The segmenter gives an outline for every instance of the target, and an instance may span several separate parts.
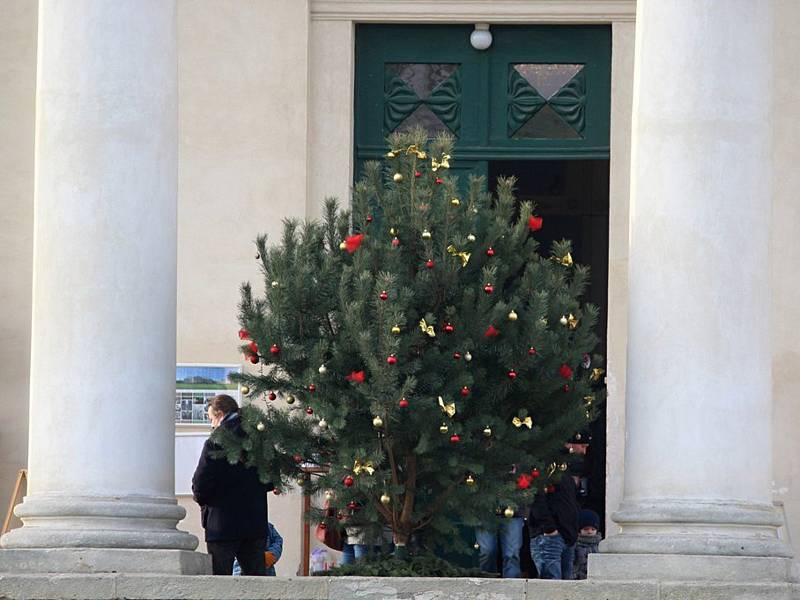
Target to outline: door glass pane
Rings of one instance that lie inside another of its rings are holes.
[[[416,126],[421,126],[432,136],[440,131],[448,131],[458,136],[460,128],[461,86],[459,64],[453,63],[385,63],[384,105],[384,134],[397,130],[406,130]]]

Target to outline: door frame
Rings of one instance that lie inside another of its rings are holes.
[[[355,26],[359,23],[394,23],[585,24],[610,24],[612,28],[610,147],[607,366],[606,531],[608,536],[618,531],[610,516],[620,504],[623,495],[626,361],[628,321],[628,253],[631,134],[635,16],[635,0],[537,0],[497,0],[490,2],[479,0],[309,0],[308,86],[307,211],[309,216],[320,215],[324,197],[334,195],[341,199],[349,199],[354,165]]]

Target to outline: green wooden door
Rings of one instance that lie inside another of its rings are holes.
[[[472,172],[486,175],[491,160],[609,158],[611,32],[608,26],[492,26],[493,44],[487,51],[474,51],[468,40],[473,26],[395,25],[359,25],[356,34],[355,159],[359,169],[364,160],[379,159],[386,150],[385,137],[394,130],[423,125],[431,134],[446,129],[457,137],[453,174]]]

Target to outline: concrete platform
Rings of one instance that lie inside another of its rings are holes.
[[[155,573],[173,575],[211,575],[211,559],[209,555],[193,551],[157,549],[86,548],[38,548],[34,549],[0,549],[0,574],[74,573],[87,574],[114,573]]]
[[[667,600],[800,600],[800,587],[796,584],[774,584],[670,582],[565,581],[426,578],[299,577],[287,578],[139,575],[110,574],[106,575],[6,575],[0,575],[0,599],[7,600],[335,600]]]

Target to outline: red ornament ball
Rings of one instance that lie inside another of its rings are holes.
[[[560,367],[558,372],[559,376],[565,379],[572,379],[573,372],[570,366],[566,364],[562,364]]]
[[[489,257],[493,257],[495,254],[495,250],[492,248],[494,247],[489,247],[486,251],[486,255]]]
[[[460,393],[462,397],[465,397],[469,395],[470,394],[470,390],[469,387],[465,386],[461,388]]]
[[[492,294],[494,290],[494,288],[492,284],[491,283],[487,283],[483,288],[486,294]]]
[[[306,409],[306,413],[309,415],[312,415],[314,411],[313,410],[311,407],[307,407]]]
[[[367,215],[366,220],[367,223],[371,223],[373,220],[373,216],[371,215]]]
[[[279,495],[281,494],[281,490],[278,488],[274,488],[273,493],[275,495]]]
[[[302,456],[299,454],[294,454],[293,457],[294,462],[299,464],[300,463],[303,461]]]
[[[313,393],[316,391],[316,387],[314,383],[308,385],[308,391],[312,393]]]
[[[385,301],[388,299],[388,293],[384,290],[380,292],[379,296],[380,300]]]
[[[452,323],[447,322],[444,326],[444,331],[447,333],[453,333],[455,328],[454,327],[452,324]]]
[[[398,403],[398,406],[401,408],[406,408],[410,405],[409,404],[408,400],[404,397],[403,398],[402,397]]]
[[[565,384],[562,389],[563,389],[563,392],[568,393],[570,390],[570,386],[567,384]]]
[[[400,245],[400,241],[399,238],[395,237],[394,237],[391,242],[391,243],[393,247],[397,247]]]
[[[280,347],[276,344],[272,344],[270,348],[270,351],[273,356],[275,356],[279,355],[280,351]]]
[[[515,370],[511,369],[510,371],[509,369],[508,375],[509,379],[513,380],[516,379],[517,375],[517,373]]]
[[[453,353],[453,358],[456,360],[460,360],[462,357],[461,353],[457,351]]]
[[[418,178],[422,175],[420,171],[416,170],[418,171],[415,171],[414,176]]]
[[[327,526],[326,523],[322,522],[321,521],[318,525],[319,529],[325,530]]]
[[[259,349],[257,344],[255,341],[251,341],[248,346],[249,351],[254,354],[258,354]]]
[[[555,489],[555,485],[552,485],[552,484],[545,487],[545,492],[548,493],[554,493],[556,488]]]
[[[344,477],[343,482],[344,486],[347,487],[351,487],[353,486],[355,482],[354,478],[350,475],[348,475]]]
[[[251,354],[249,357],[249,361],[253,364],[258,364],[259,360],[259,359],[258,355],[254,354]]]
[[[274,392],[270,392],[268,395],[268,399],[272,401],[276,400],[277,397],[275,393]]]
[[[249,339],[250,335],[247,329],[243,328],[241,329],[240,329],[238,333],[239,337],[240,340],[244,340]]]
[[[528,489],[532,481],[532,477],[524,473],[517,478],[517,488],[521,490]]]
[[[460,442],[460,436],[457,434],[453,434],[452,436],[451,434],[450,441],[452,443],[456,443]]]
[[[359,509],[359,505],[354,501],[350,501],[347,506],[349,510],[354,511],[358,510]]]
[[[528,355],[533,356],[537,354],[537,351],[535,347],[531,346],[528,350]]]
[[[435,180],[435,184],[440,185],[440,184],[444,183],[444,180],[442,178],[438,177]]]
[[[540,471],[538,468],[534,468],[531,472],[531,476],[535,479],[539,477],[540,475]]]
[[[395,365],[397,362],[397,358],[394,354],[387,356],[387,363],[390,365]]]
[[[435,264],[433,260],[431,259],[430,259],[426,261],[426,266],[429,270],[430,269],[434,268]]]

